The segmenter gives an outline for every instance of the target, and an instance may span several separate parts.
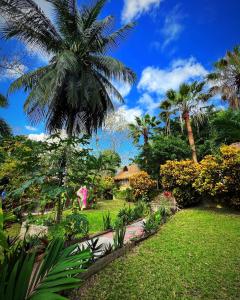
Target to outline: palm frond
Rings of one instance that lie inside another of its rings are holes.
[[[65,290],[74,288],[78,286],[81,281],[74,276],[84,271],[86,264],[91,257],[90,252],[87,250],[78,252],[77,244],[64,249],[64,242],[59,239],[55,239],[48,246],[42,260],[35,264],[35,253],[30,253],[20,256],[11,270],[5,261],[1,267],[1,272],[0,276],[1,282],[1,299],[16,300],[20,300],[29,299],[33,300],[40,299],[67,299],[57,294],[59,292]]]

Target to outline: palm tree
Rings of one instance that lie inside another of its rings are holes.
[[[4,119],[0,118],[0,136],[2,137],[11,135],[11,130],[9,126]],[[0,108],[6,108],[8,106],[8,102],[6,97],[4,95],[0,94]]]
[[[119,81],[132,84],[135,80],[134,72],[117,59],[107,55],[112,48],[118,45],[119,41],[126,36],[129,30],[133,28],[133,23],[128,24],[116,31],[112,31],[114,17],[108,16],[101,20],[98,19],[102,9],[107,0],[97,0],[94,5],[78,9],[76,0],[48,0],[52,5],[56,22],[52,23],[33,0],[0,0],[1,14],[6,21],[1,28],[2,34],[5,39],[15,38],[25,43],[48,53],[51,58],[48,65],[26,73],[10,85],[10,93],[22,88],[29,93],[24,105],[25,110],[31,121],[35,125],[42,121],[46,121],[46,128],[50,133],[61,129],[65,129],[69,137],[84,132],[89,134],[101,127],[107,115],[114,108],[111,98],[112,96],[122,102],[124,101],[122,96],[114,86],[112,81]],[[63,186],[66,175],[67,148],[65,149],[60,162],[59,185]],[[61,199],[58,198],[57,223],[61,218]]]
[[[191,122],[191,117],[194,117],[196,121],[196,119],[201,120],[203,115],[202,111],[201,104],[206,101],[210,98],[209,94],[204,93],[205,82],[198,83],[196,81],[191,84],[184,83],[179,87],[179,91],[177,92],[173,90],[168,90],[166,94],[167,98],[166,101],[170,102],[170,105],[174,106],[178,108],[185,123],[187,130],[189,142],[192,152],[192,158],[194,162],[197,162],[197,155],[194,137],[193,134]]]
[[[136,117],[135,120],[137,122],[129,124],[130,134],[131,138],[132,137],[135,144],[139,143],[140,138],[143,137],[144,142],[144,146],[146,146],[148,145],[149,137],[151,133],[152,129],[156,128],[160,123],[161,122],[157,120],[155,116],[153,117],[152,117],[148,114],[144,115],[146,116],[140,117]]]
[[[236,109],[240,109],[240,46],[236,46],[232,52],[228,51],[225,57],[221,59],[214,64],[215,71],[207,76],[208,81],[214,86],[209,90],[213,94],[221,94],[223,100],[228,102],[231,108]]]
[[[165,132],[168,137],[171,133],[171,116],[177,113],[177,109],[173,107],[171,103],[169,101],[165,100],[160,104],[159,108],[162,110],[159,116],[165,123]]]
[[[46,129],[50,132],[65,128],[69,136],[78,134],[84,131],[90,134],[102,125],[107,114],[113,109],[112,96],[123,102],[123,98],[111,82],[115,80],[132,84],[135,80],[135,74],[121,62],[107,54],[112,47],[117,46],[119,42],[134,25],[128,24],[112,33],[113,16],[108,16],[101,20],[98,19],[106,0],[98,0],[93,6],[77,8],[77,0],[48,0],[52,5],[56,22],[52,23],[33,0],[0,0],[1,14],[6,20],[1,30],[4,38],[9,39],[15,38],[46,52],[52,57],[47,65],[29,72],[17,79],[10,87],[10,93],[23,87],[29,94],[23,106],[33,124],[46,121]]]

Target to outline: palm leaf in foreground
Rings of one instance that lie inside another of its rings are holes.
[[[41,263],[35,263],[36,253],[29,253],[25,255],[21,255],[12,269],[9,268],[9,264],[5,261],[1,267],[0,282],[0,299],[17,300],[32,299],[30,300],[63,299],[67,299],[64,297],[59,295],[58,292],[79,286],[80,280],[75,276],[84,271],[86,263],[88,262],[91,257],[90,251],[77,251],[77,246],[73,245],[65,249],[64,248],[64,241],[60,239],[56,239],[51,242],[47,248]]]

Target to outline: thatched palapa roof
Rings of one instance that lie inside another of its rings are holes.
[[[239,149],[240,149],[240,142],[236,142],[238,143],[234,143],[229,146],[233,146]]]
[[[135,164],[131,164],[133,165],[125,166],[114,178],[115,181],[119,181],[128,179],[133,175],[141,171],[139,167]]]

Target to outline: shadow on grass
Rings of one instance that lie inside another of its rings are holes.
[[[240,216],[240,210],[237,210],[232,208],[220,206],[219,204],[213,203],[206,203],[199,206],[195,207],[196,210],[206,211],[213,212],[217,214],[229,214],[233,215]]]

